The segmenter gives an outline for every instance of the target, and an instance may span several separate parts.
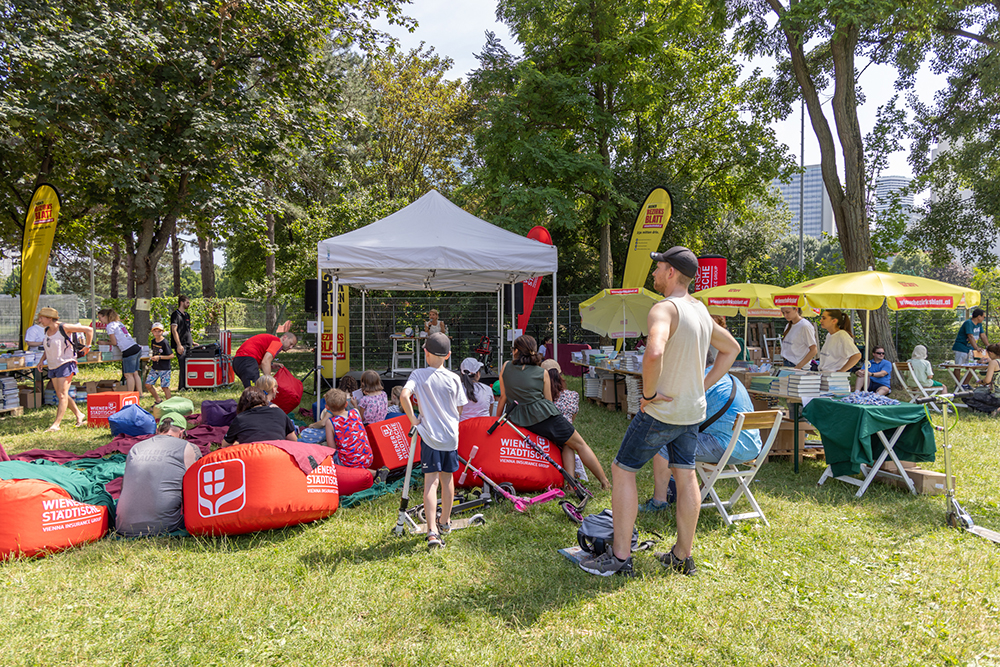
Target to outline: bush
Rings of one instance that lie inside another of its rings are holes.
[[[204,336],[210,325],[220,329],[223,321],[223,307],[226,311],[226,321],[230,327],[246,327],[247,307],[240,299],[228,297],[211,299],[201,298],[191,298],[188,313],[191,318],[192,335],[196,339]],[[151,300],[151,322],[161,322],[168,331],[170,315],[176,308],[176,297],[156,297]],[[122,321],[131,332],[134,323],[133,309],[135,300],[126,298],[102,298],[100,308],[114,308],[118,313]]]

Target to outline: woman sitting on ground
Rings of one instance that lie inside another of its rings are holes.
[[[561,367],[555,359],[546,359],[540,365],[549,375],[553,398],[553,403],[570,424],[573,424],[579,409],[579,393],[573,390],[567,389],[566,384],[561,372]],[[575,458],[575,471],[577,478],[588,482],[586,471],[578,454]]]
[[[252,386],[244,390],[237,404],[237,413],[224,439],[227,445],[275,440],[297,440],[295,428],[288,416],[282,410],[270,408],[265,392],[258,387]]]
[[[463,389],[469,401],[460,408],[461,415],[459,421],[464,421],[476,417],[490,417],[490,408],[494,402],[492,389],[480,382],[482,368],[484,364],[476,359],[470,357],[463,360],[460,367],[460,377]]]
[[[262,375],[254,382],[254,386],[262,390],[265,394],[268,406],[280,409],[276,404],[275,406],[273,402],[278,392],[278,384],[276,379],[270,375]]]
[[[915,381],[924,387],[943,386],[940,382],[933,380],[933,369],[931,364],[927,359],[927,350],[925,346],[921,345],[916,345],[913,350],[912,355],[908,362],[912,374]]]
[[[603,488],[610,488],[610,484],[597,457],[581,436],[559,411],[554,404],[549,374],[540,365],[542,361],[534,337],[522,335],[513,342],[513,362],[505,362],[500,374],[500,396],[496,413],[503,414],[509,400],[512,404],[507,414],[511,423],[546,438],[561,449],[563,466],[567,473],[575,469],[575,455],[579,455],[585,466],[596,475]]]
[[[854,343],[849,320],[847,314],[840,310],[824,310],[821,316],[820,325],[829,333],[820,352],[819,370],[825,372],[844,372],[848,371],[861,360],[861,353]]]
[[[994,343],[985,348],[990,361],[987,367],[986,375],[972,395],[963,398],[964,403],[969,407],[977,411],[986,413],[996,416],[1000,415],[1000,371],[1000,344]]]

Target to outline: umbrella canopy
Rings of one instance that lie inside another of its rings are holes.
[[[783,289],[776,286],[765,284],[737,283],[719,286],[695,292],[691,295],[706,305],[714,313],[724,315],[747,314],[748,309],[774,309],[772,294]],[[727,309],[728,312],[716,312],[713,308]]]
[[[579,305],[581,324],[583,328],[611,338],[634,338],[648,334],[647,320],[649,311],[654,304],[662,300],[663,296],[644,288],[629,288],[625,289],[605,289]]]
[[[971,288],[958,286],[927,278],[876,271],[863,271],[822,277],[773,292],[772,298],[776,306],[810,306],[827,309],[841,309],[876,310],[885,303],[890,310],[923,309],[950,309],[977,306],[980,302],[980,292]]]

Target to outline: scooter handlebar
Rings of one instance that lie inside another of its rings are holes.
[[[506,423],[507,419],[507,415],[505,414],[499,418],[487,431],[488,435],[492,435],[497,428]]]
[[[950,400],[956,398],[963,398],[972,395],[974,392],[955,392],[957,393],[943,394],[939,394],[932,396],[919,398],[914,401],[917,404],[923,404],[937,402],[940,400]]]

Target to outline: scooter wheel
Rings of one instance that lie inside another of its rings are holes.
[[[954,528],[958,528],[959,524],[957,515],[953,512],[948,512],[946,518],[946,522],[949,527]]]
[[[510,483],[503,483],[498,486],[512,496],[516,496],[516,491],[514,486]],[[506,500],[506,498],[503,499]]]
[[[485,524],[485,517],[479,514],[478,514],[470,518],[469,523],[470,526],[477,526]]]
[[[582,524],[583,516],[573,504],[567,501],[560,502],[560,506],[568,518],[575,523]]]

